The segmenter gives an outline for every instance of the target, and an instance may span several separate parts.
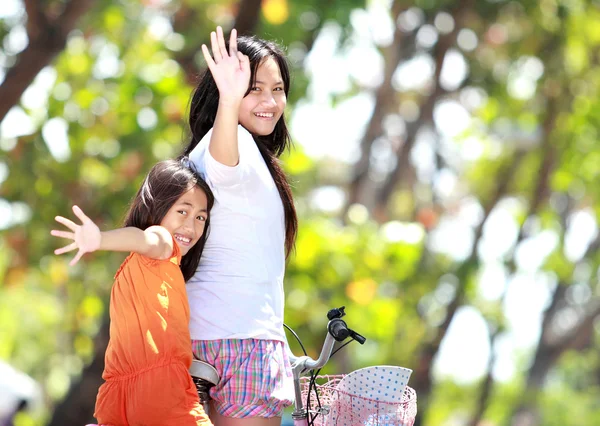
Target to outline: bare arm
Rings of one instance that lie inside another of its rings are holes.
[[[154,226],[143,230],[133,227],[129,227],[101,232],[100,250],[128,252],[134,252],[156,259],[166,259],[170,257],[173,251],[173,241],[171,236],[165,228],[158,226]]]
[[[56,221],[68,227],[72,232],[56,230],[51,230],[51,235],[72,240],[72,243],[62,248],[55,250],[55,254],[61,254],[78,249],[76,256],[71,260],[70,265],[75,265],[85,253],[101,250],[128,252],[135,252],[156,259],[167,259],[173,252],[173,241],[171,235],[165,228],[158,226],[150,227],[144,231],[138,228],[130,227],[101,232],[95,223],[85,215],[78,206],[73,206],[73,211],[83,224],[78,225],[68,219],[61,216],[56,216]]]
[[[225,104],[220,100],[214,125],[208,149],[212,157],[220,163],[231,167],[236,166],[239,162],[239,157],[238,136],[237,132],[238,128],[238,113],[239,103],[237,107],[233,104]]]
[[[222,28],[217,26],[217,31],[211,33],[211,43],[213,56],[211,56],[206,45],[202,45],[202,52],[219,91],[219,103],[209,146],[209,151],[213,158],[223,165],[234,166],[238,164],[239,160],[238,137],[237,133],[239,117],[239,108],[242,100],[248,89],[250,78],[250,69],[248,57],[237,50],[237,34],[235,29],[231,30],[229,53],[226,48]]]

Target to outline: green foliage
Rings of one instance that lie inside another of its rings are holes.
[[[476,34],[479,46],[471,51],[454,46],[466,59],[469,73],[463,87],[442,96],[459,100],[468,88],[483,91],[482,104],[472,110],[475,125],[450,145],[460,149],[471,136],[480,143],[481,154],[443,165],[457,175],[457,193],[442,202],[420,192],[430,181],[403,185],[389,201],[392,220],[376,224],[372,210],[362,218],[323,212],[313,205],[313,190],[325,185],[345,187],[352,168],[333,159],[311,159],[299,144],[281,158],[291,178],[300,216],[300,234],[286,273],[286,321],[298,332],[311,355],[316,355],[324,339],[327,309],[347,305],[347,323],[369,339],[364,347],[353,345],[324,371],[337,373],[371,364],[399,364],[415,369],[427,361],[420,357],[424,344],[434,341],[450,306],[444,291],[461,296],[460,305],[475,307],[492,331],[508,327],[503,294],[492,300],[481,297],[480,273],[485,260],[476,255],[465,262],[434,250],[431,237],[440,219],[454,215],[464,197],[479,207],[491,208],[502,178],[512,169],[503,199],[516,199],[524,208],[510,213],[517,225],[532,224],[524,233],[524,242],[544,231],[554,233],[560,242],[543,261],[542,270],[566,286],[583,283],[591,301],[599,297],[595,275],[600,263],[600,254],[593,250],[576,262],[565,253],[569,211],[587,210],[599,217],[600,112],[598,50],[600,43],[600,13],[593,1],[479,1],[466,11],[463,26]],[[113,254],[88,255],[78,267],[67,268],[68,256],[56,257],[51,253],[60,244],[48,237],[57,214],[71,216],[69,206],[76,203],[104,228],[118,227],[146,171],[158,160],[176,156],[187,141],[186,116],[193,77],[181,65],[187,54],[195,65],[203,65],[197,51],[215,25],[232,22],[238,1],[174,0],[161,7],[155,1],[115,0],[98,2],[69,37],[67,46],[46,71],[53,81],[46,101],[38,105],[20,104],[35,126],[34,133],[0,141],[0,177],[5,168],[7,176],[0,184],[0,212],[8,202],[19,214],[0,236],[0,357],[40,381],[46,394],[44,412],[34,419],[22,414],[16,424],[23,426],[45,420],[93,356],[95,335],[106,312],[112,277],[124,256]],[[263,0],[257,34],[279,41],[288,48],[295,78],[288,102],[288,118],[311,84],[304,61],[324,25],[335,25],[340,29],[339,52],[355,42],[351,18],[355,9],[392,5],[385,2],[300,0]],[[550,372],[546,388],[530,398],[538,403],[543,425],[594,424],[598,416],[598,350],[585,350],[568,352]],[[432,376],[433,386],[423,423],[429,426],[467,422],[475,410],[482,383],[463,383]],[[485,421],[492,425],[509,424],[514,410],[522,401],[534,347],[519,350],[517,374],[511,382],[496,383],[484,411]],[[552,150],[548,192],[534,218],[526,218],[548,150]],[[438,12],[456,13],[460,2],[421,0],[402,3],[403,8],[421,8],[430,25]],[[67,126],[68,146],[63,157],[54,153],[61,135],[44,136],[43,128],[52,119]],[[542,67],[529,93],[513,81],[526,66]],[[514,246],[497,259],[506,273],[506,288],[517,272]],[[588,299],[565,299],[565,313],[582,311]],[[401,101],[420,102],[422,94],[418,89],[396,94]],[[335,94],[334,104],[365,90],[354,82],[348,93]],[[4,39],[16,22],[0,19],[0,39]],[[161,36],[163,18],[171,22],[175,32]],[[14,57],[0,55],[1,64],[11,65]],[[295,353],[300,351],[289,337]]]

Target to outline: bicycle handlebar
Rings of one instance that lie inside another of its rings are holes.
[[[328,325],[328,332],[336,341],[340,342],[346,339],[350,334],[349,330],[346,323],[342,320],[338,318],[331,320]]]
[[[303,372],[307,370],[320,368],[324,366],[330,358],[335,340],[332,335],[328,333],[326,337],[320,354],[317,360],[315,360],[308,356],[302,356],[298,357],[290,352],[289,355],[295,377],[297,371],[299,376]]]
[[[295,418],[303,418],[306,414],[304,410],[300,386],[300,376],[307,370],[312,370],[321,368],[329,361],[335,341],[341,342],[347,338],[350,337],[359,342],[361,345],[365,343],[366,338],[354,331],[348,328],[347,323],[340,318],[345,315],[344,310],[344,306],[340,308],[329,311],[328,316],[329,322],[327,328],[328,332],[325,339],[321,352],[317,360],[315,360],[308,356],[304,356],[296,357],[291,351],[288,344],[288,352],[292,367],[294,381],[295,395],[295,409],[292,415]]]

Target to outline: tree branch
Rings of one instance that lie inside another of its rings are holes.
[[[469,257],[459,268],[456,273],[458,284],[454,297],[446,307],[446,315],[441,325],[435,329],[433,338],[422,346],[417,357],[419,363],[415,370],[413,386],[419,396],[420,405],[426,410],[432,387],[431,372],[434,357],[438,353],[440,346],[459,307],[463,304],[468,278],[478,268],[477,248],[482,237],[484,226],[497,203],[506,195],[510,183],[524,156],[524,151],[518,151],[514,159],[505,167],[497,178],[498,185],[493,196],[484,208],[484,216],[476,230],[474,240]],[[420,271],[416,271],[414,275],[419,277]],[[424,261],[420,263],[424,268]],[[424,250],[422,256],[426,255]]]
[[[477,426],[482,424],[481,421],[485,412],[489,398],[490,398],[494,382],[492,371],[496,361],[496,356],[494,349],[495,342],[500,332],[500,328],[497,328],[490,336],[489,340],[490,348],[490,357],[487,366],[487,373],[483,382],[481,389],[478,393],[475,410],[473,415],[467,423],[468,426]]]
[[[500,200],[507,194],[509,187],[527,152],[522,149],[517,151],[513,159],[501,170],[501,174],[496,179],[498,185],[494,194],[484,207],[483,219],[476,229],[474,241],[469,257],[461,266],[456,274],[459,283],[452,301],[448,304],[444,321],[436,330],[435,335],[432,340],[424,345],[419,355],[419,364],[416,370],[414,387],[420,396],[420,400],[426,404],[426,400],[431,390],[432,384],[430,375],[433,359],[439,350],[442,341],[458,309],[464,301],[464,296],[469,275],[478,267],[477,254],[477,249],[483,233],[483,229],[491,213]],[[544,154],[543,165],[529,208],[528,216],[536,213],[548,195],[547,188],[552,169],[554,154],[551,144],[551,133],[555,127],[557,112],[557,101],[553,100],[548,109],[543,128],[544,136],[542,148]],[[484,383],[476,414],[482,416],[487,399],[491,393],[491,387],[493,382],[490,369]],[[524,234],[520,232],[518,238],[518,242],[523,238]],[[419,263],[424,267],[424,261]],[[422,256],[426,255],[424,250]]]
[[[49,64],[65,47],[68,34],[72,31],[77,21],[93,4],[94,0],[71,0],[66,6],[64,12],[56,19],[46,25],[43,34],[32,28],[28,46],[18,55],[14,66],[8,70],[5,79],[0,86],[0,121],[1,123],[9,110],[19,102],[20,97],[41,70]],[[40,18],[41,12],[35,6],[33,0],[28,0],[26,6],[33,14],[32,24],[28,24],[28,29],[36,22],[41,24],[45,19]]]
[[[70,32],[72,31],[79,20],[92,6],[97,0],[71,0],[66,4],[62,14],[52,21],[53,28],[61,33],[65,40]]]
[[[600,314],[600,305],[595,300],[586,308],[587,312],[582,318],[577,326],[567,332],[559,339],[553,339],[551,335],[551,327],[557,315],[564,305],[568,286],[567,282],[559,282],[554,292],[551,303],[544,312],[542,323],[542,328],[533,360],[527,376],[526,385],[524,394],[528,395],[512,413],[512,424],[516,426],[520,425],[523,418],[530,418],[539,424],[539,413],[535,403],[542,387],[549,372],[563,353],[567,350],[584,346],[591,340],[593,333],[593,323]],[[588,246],[583,259],[595,255],[600,245],[600,236]],[[562,215],[564,224],[569,212],[565,211]]]
[[[236,29],[239,35],[251,35],[255,34],[260,18],[261,4],[261,0],[240,0],[236,16],[233,27]]]
[[[384,72],[383,81],[376,91],[375,102],[375,108],[370,119],[367,129],[360,143],[361,156],[354,168],[354,174],[350,183],[348,201],[344,210],[344,218],[349,206],[359,201],[361,188],[369,170],[370,154],[371,147],[375,139],[383,133],[383,119],[386,114],[393,110],[397,110],[398,103],[397,94],[394,89],[392,83],[392,78],[401,60],[405,58],[403,49],[399,47],[404,45],[403,41],[404,35],[397,25],[398,18],[406,7],[399,1],[395,1],[392,7],[391,19],[394,24],[393,42],[382,50],[384,61]],[[414,46],[414,43],[405,43],[409,46]]]
[[[27,14],[27,21],[26,28],[29,40],[34,39],[38,37],[46,31],[48,27],[48,21],[46,16],[40,5],[38,0],[24,0],[24,4]]]
[[[237,30],[239,35],[250,35],[255,33],[259,21],[261,2],[260,0],[242,0],[238,3],[237,12],[233,26]],[[197,52],[199,52],[202,44],[209,44],[209,33],[206,33],[198,44],[175,56],[174,59],[180,66],[183,70],[186,77],[186,81],[191,85],[196,85],[199,69],[195,60]],[[182,5],[174,17],[173,24],[174,30],[178,33],[186,33],[191,27],[195,28],[197,22],[194,11],[190,6]]]
[[[452,31],[438,40],[435,51],[435,71],[433,79],[434,84],[434,88],[432,92],[425,100],[421,106],[421,112],[420,119],[415,121],[408,126],[405,140],[397,153],[397,165],[387,178],[376,197],[376,204],[375,208],[376,216],[385,220],[386,216],[387,205],[391,196],[395,189],[402,179],[403,174],[407,167],[409,160],[409,154],[416,141],[416,137],[420,128],[425,125],[433,121],[433,110],[439,98],[444,92],[440,82],[440,77],[444,60],[447,53],[451,46],[453,46],[466,18],[466,15],[473,6],[474,0],[465,0],[460,2],[458,7],[454,14],[455,20],[455,25]]]
[[[557,100],[551,97],[542,128],[542,142],[541,151],[543,155],[541,170],[534,191],[533,191],[526,218],[532,217],[538,214],[539,210],[543,204],[548,199],[549,193],[548,189],[549,185],[550,177],[554,167],[555,150],[551,142],[551,135],[556,125],[557,111]],[[495,343],[500,335],[501,327],[497,324],[493,326],[488,322],[488,327],[490,330],[490,345],[491,351],[489,360],[487,366],[487,372],[480,391],[475,411],[468,424],[470,426],[476,426],[480,424],[488,404],[494,382],[493,377],[493,370],[496,360],[496,355],[494,351]],[[548,321],[549,317],[554,315],[556,310],[555,301],[559,299],[555,297],[552,303],[546,312],[549,315],[544,315],[544,322]],[[525,237],[524,228],[525,227],[521,226],[514,246],[517,247]],[[499,303],[502,306],[506,297],[507,285],[505,284]],[[514,275],[516,267],[513,262],[511,275]],[[543,325],[542,330],[546,329]]]

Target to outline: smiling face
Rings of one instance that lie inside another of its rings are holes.
[[[182,256],[186,255],[189,250],[196,244],[204,232],[206,221],[208,217],[208,204],[207,197],[204,191],[197,186],[195,184],[179,198],[171,207],[164,217],[160,224],[170,232],[174,237],[180,249]]]
[[[265,136],[271,134],[284,111],[287,102],[281,73],[276,61],[272,57],[267,57],[258,67],[254,84],[250,89],[248,95],[244,97],[240,106],[239,115],[239,123],[251,133],[256,135]]]

